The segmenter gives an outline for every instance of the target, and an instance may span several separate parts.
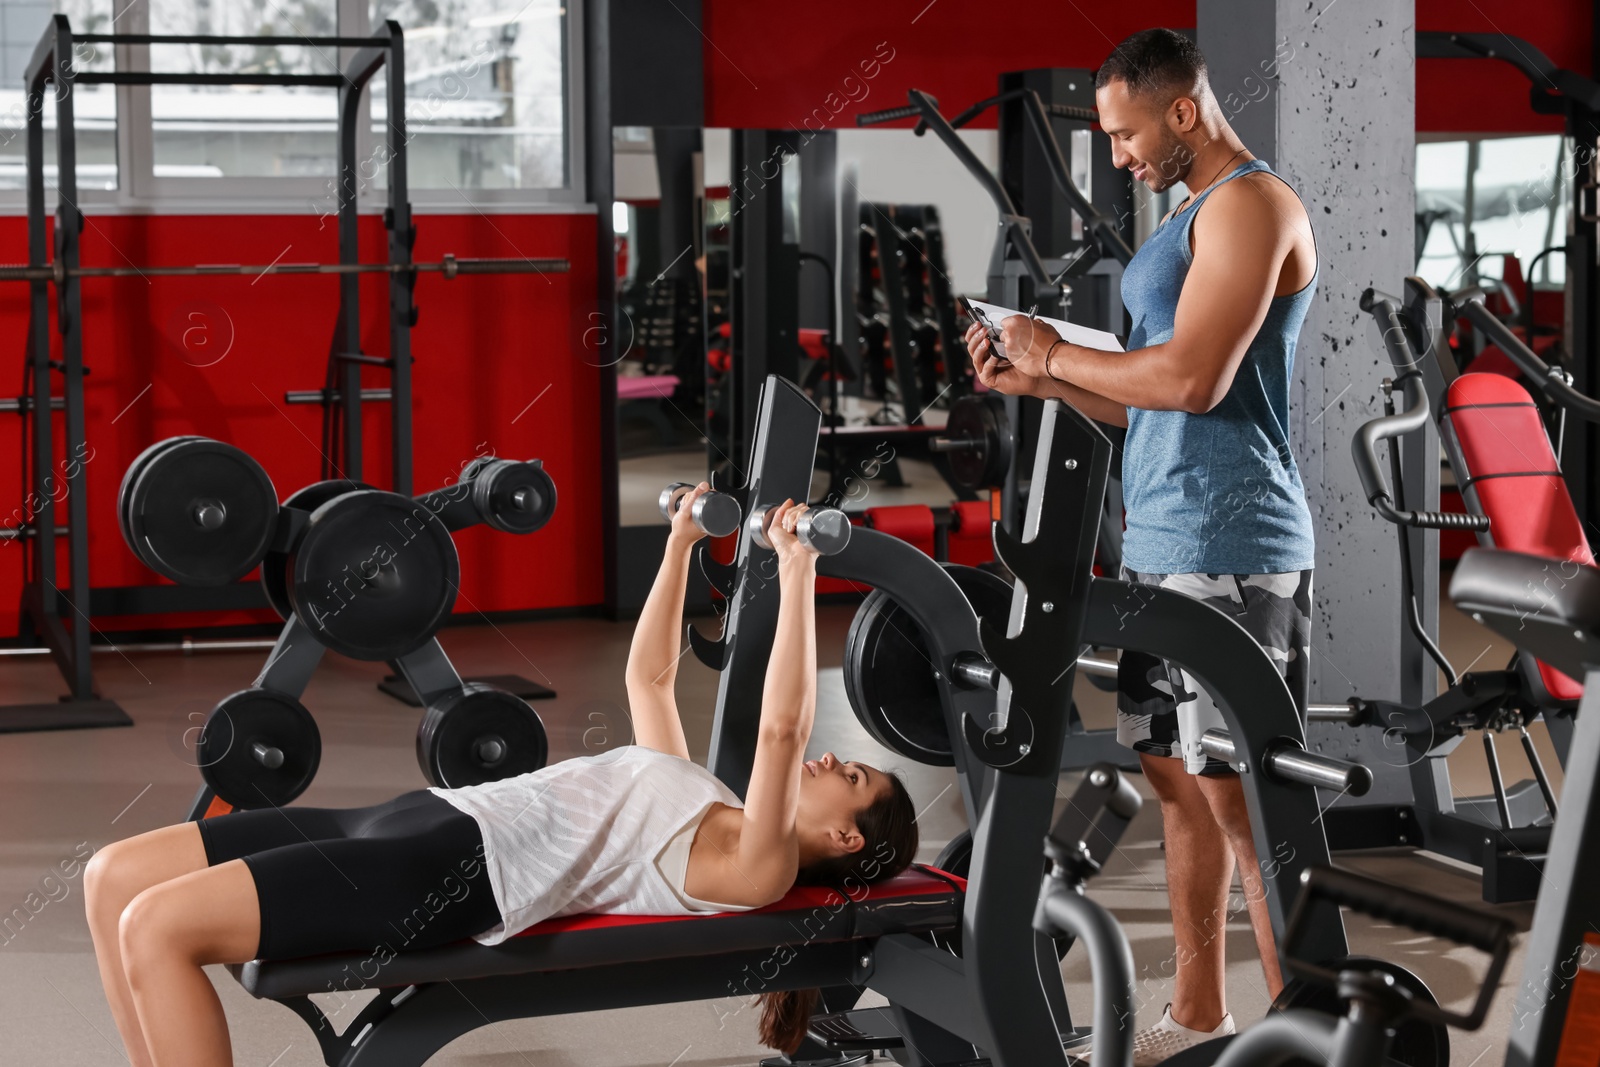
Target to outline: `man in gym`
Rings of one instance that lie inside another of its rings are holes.
[[[1316,249],[1307,213],[1294,191],[1251,154],[1224,118],[1209,85],[1205,60],[1193,41],[1167,29],[1137,32],[1115,48],[1095,78],[1100,124],[1111,140],[1114,162],[1156,194],[1182,182],[1188,193],[1126,266],[1121,293],[1132,320],[1127,353],[1108,353],[1069,344],[1046,325],[1015,315],[1001,325],[1007,362],[996,359],[980,326],[965,335],[980,380],[1000,392],[1063,399],[1098,421],[1129,428],[1121,462],[1126,519],[1122,577],[1138,586],[1158,586],[1204,600],[1242,624],[1271,656],[1303,709],[1307,695],[1307,654],[1314,547],[1310,513],[1289,442],[1289,385],[1297,339],[1312,299],[1317,273]],[[1274,860],[1256,855],[1240,780],[1226,764],[1208,758],[1199,746],[1205,730],[1226,724],[1211,697],[1176,664],[1125,652],[1119,668],[1118,739],[1139,752],[1142,768],[1162,807],[1167,876],[1176,940],[1174,994],[1160,1022],[1136,1035],[1135,1067],[1153,1064],[1196,1043],[1235,1031],[1224,997],[1224,937],[1231,883],[1236,862],[1271,997],[1283,987],[1258,864]],[[1124,612],[1137,613],[1147,599],[1130,595]]]

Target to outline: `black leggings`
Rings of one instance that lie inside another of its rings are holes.
[[[484,864],[481,832],[472,818],[426,790],[417,790],[372,807],[345,809],[290,807],[241,811],[201,820],[198,825],[210,866],[241,858],[253,875],[259,899],[261,931],[257,959],[285,959],[342,951],[379,951],[385,954],[436,946],[478,935],[501,921]]]

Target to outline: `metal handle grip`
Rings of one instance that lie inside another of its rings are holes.
[[[795,535],[801,543],[825,556],[836,555],[848,546],[852,528],[847,516],[838,508],[823,508],[806,511],[797,524]],[[768,536],[767,523],[772,511],[772,505],[763,505],[752,512],[746,523],[746,532],[759,547],[770,550],[773,546]]]
[[[704,494],[695,501],[691,515],[692,521],[703,532],[712,537],[724,537],[737,532],[742,520],[741,510],[738,501],[729,494],[713,491]],[[696,487],[690,483],[676,482],[663,489],[657,501],[662,518],[671,523],[686,496]]]
[[[1370,791],[1373,781],[1372,771],[1364,765],[1307,751],[1297,742],[1287,738],[1281,738],[1268,744],[1262,758],[1262,772],[1275,779],[1318,787],[1360,797]],[[1236,747],[1230,735],[1224,730],[1210,729],[1202,736],[1202,747],[1208,756],[1232,764],[1239,762]]]
[[[905,106],[860,114],[856,116],[856,126],[861,127],[910,118],[920,117],[922,113],[917,106]]]
[[[1312,898],[1325,899],[1375,918],[1403,925],[1410,929],[1436,936],[1489,953],[1495,953],[1508,944],[1516,928],[1509,919],[1475,909],[1465,905],[1351,872],[1324,866],[1314,866],[1305,870],[1301,877],[1305,893]]]

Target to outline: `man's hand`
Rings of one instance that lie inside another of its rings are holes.
[[[1056,330],[1046,323],[1023,315],[1011,315],[1001,322],[1001,342],[1011,362],[1020,374],[1034,380],[1048,380],[1046,357],[1052,345],[1062,339]],[[1056,360],[1062,359],[1063,353],[1057,351]]]
[[[966,332],[965,339],[976,376],[985,387],[998,392],[1013,395],[1025,395],[1033,392],[1033,380],[1013,363],[996,359],[986,332],[981,324],[975,322]],[[1010,354],[1009,340],[1003,340]]]

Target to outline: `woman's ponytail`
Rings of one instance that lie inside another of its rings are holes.
[[[804,989],[761,994],[759,998],[761,1006],[761,1014],[758,1026],[759,1039],[763,1045],[788,1055],[797,1051],[805,1039],[809,1022],[820,1000],[820,989]]]

